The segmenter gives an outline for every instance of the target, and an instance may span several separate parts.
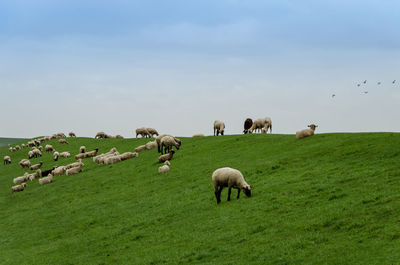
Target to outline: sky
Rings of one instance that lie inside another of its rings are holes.
[[[168,133],[178,136],[190,136],[197,133],[213,134],[213,120],[223,120],[226,126],[225,134],[240,134],[243,130],[244,119],[272,117],[273,133],[292,134],[312,123],[319,124],[316,133],[343,132],[400,132],[400,35],[398,31],[400,24],[400,2],[388,0],[373,1],[343,0],[327,1],[251,0],[150,0],[144,1],[112,0],[1,0],[0,5],[0,132],[0,137],[33,137],[73,131],[79,136],[92,137],[100,130],[112,135],[120,134],[126,137],[134,137],[136,127],[154,127],[161,133]]]

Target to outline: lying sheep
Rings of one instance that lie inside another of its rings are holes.
[[[170,166],[171,164],[169,160],[168,160],[164,162],[164,165],[166,165]]]
[[[88,152],[82,153],[75,155],[75,158],[76,160],[84,158],[92,157],[97,155],[98,149],[97,147],[95,150]]]
[[[16,184],[23,183],[21,182],[25,182],[29,179],[29,175],[30,174],[26,173],[22,176],[20,176],[13,179],[13,183]]]
[[[158,136],[159,134],[156,129],[152,128],[146,128],[148,132],[151,136],[149,137],[153,137],[154,135]]]
[[[136,153],[130,152],[126,152],[120,155],[119,156],[121,160],[122,161],[135,157],[139,156],[138,155],[138,153],[134,152]]]
[[[86,147],[85,146],[81,146],[80,148],[80,152],[78,153],[85,153],[86,151]]]
[[[217,120],[215,121],[214,122],[214,135],[218,136],[219,134],[224,135],[224,132],[225,126],[224,122]]]
[[[39,164],[37,164],[30,166],[30,170],[36,170],[41,168],[43,164],[42,160]]]
[[[181,142],[176,141],[176,138],[172,136],[167,135],[162,138],[160,142],[161,148],[161,154],[163,154],[163,149],[165,154],[171,150],[172,150],[172,146],[175,146],[178,151],[181,144]]]
[[[202,137],[205,135],[201,133],[197,133],[199,134],[195,134],[191,137]]]
[[[172,160],[173,156],[175,152],[176,151],[172,150],[167,154],[162,155],[158,158],[158,162],[161,163],[163,163],[168,160]]]
[[[83,167],[84,165],[84,164],[80,158],[78,161],[70,164],[66,166],[64,166],[65,171],[66,170],[76,167]]]
[[[113,164],[121,161],[121,157],[118,155],[111,155],[113,156],[109,156],[105,158],[104,159],[104,164],[109,165],[109,164]]]
[[[41,157],[42,156],[42,152],[38,149],[35,149],[30,152],[33,152],[33,157],[38,158],[36,157]]]
[[[10,156],[4,156],[4,160],[3,158],[4,162],[5,166],[7,164],[11,164],[11,160]]]
[[[140,128],[136,129],[136,137],[137,139],[138,135],[142,135],[141,136],[146,138],[147,137],[151,138],[152,136],[147,129],[143,127],[144,128]]]
[[[228,167],[223,167],[225,168],[220,168],[214,171],[212,175],[212,182],[214,186],[215,194],[218,203],[222,202],[220,198],[223,187],[228,187],[228,201],[230,201],[231,189],[234,188],[238,189],[237,198],[239,200],[240,190],[243,190],[247,197],[251,197],[251,186],[247,184],[241,172],[235,169]]]
[[[24,159],[20,161],[19,164],[22,168],[22,169],[27,168],[29,169],[31,165],[30,161],[28,159]]]
[[[66,175],[68,176],[79,173],[80,172],[82,172],[82,166],[77,166],[79,167],[73,167],[69,169],[66,171]]]
[[[51,175],[55,176],[59,176],[64,174],[66,170],[65,167],[66,166],[58,166],[60,167],[56,167],[53,171],[52,169]]]
[[[159,174],[163,174],[169,171],[170,171],[170,167],[167,165],[162,165],[164,166],[160,166],[158,169]]]
[[[58,155],[61,157],[66,158],[70,157],[70,153],[68,152],[63,152]]]
[[[31,181],[33,181],[35,179],[40,177],[41,173],[42,173],[40,169],[36,169],[38,170],[34,173],[28,175],[28,179]]]
[[[23,191],[24,189],[27,185],[26,183],[22,183],[21,185],[17,185],[12,187],[11,189],[12,193],[17,192]]]
[[[69,132],[69,136],[72,137],[76,137],[75,133],[73,132]]]
[[[57,142],[59,142],[59,144],[69,144],[66,139],[61,139]]]
[[[147,150],[146,145],[143,145],[139,146],[135,148],[135,152],[139,153],[139,152]]]
[[[53,182],[53,175],[50,174],[46,177],[40,178],[39,180],[39,184],[42,185],[43,185]]]
[[[146,148],[146,150],[150,150],[156,147],[157,147],[157,142],[155,141],[151,141],[145,144]]]
[[[105,135],[107,135],[103,132],[98,132],[95,137],[95,139],[99,138],[97,139],[105,138]]]
[[[244,123],[244,129],[243,133],[246,134],[248,133],[250,128],[252,127],[253,123],[252,119],[251,118],[247,118]]]
[[[55,151],[53,146],[51,145],[46,145],[45,147],[45,151],[48,152],[54,152]]]
[[[314,124],[310,124],[312,125],[308,125],[309,129],[304,129],[300,131],[297,131],[296,134],[296,138],[299,139],[300,139],[314,135],[315,130],[318,126]]]

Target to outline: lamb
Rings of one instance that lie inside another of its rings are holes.
[[[76,137],[75,133],[71,131],[70,133],[69,131],[69,136],[72,137]]]
[[[161,155],[158,159],[159,163],[163,163],[168,160],[171,160],[172,159],[175,152],[176,151],[172,150],[167,154]]]
[[[159,134],[156,129],[152,128],[146,128],[149,133],[151,136],[152,138],[153,136],[154,135],[158,136]]]
[[[11,160],[10,156],[4,156],[4,160],[3,158],[4,162],[5,166],[7,164],[11,164]]]
[[[160,153],[162,152],[161,147],[161,142],[162,138],[166,136],[170,136],[173,137],[176,142],[180,145],[181,145],[181,141],[180,140],[176,138],[171,135],[167,134],[161,134],[163,135],[159,135],[156,139],[157,146],[158,148],[158,152]]]
[[[39,178],[41,174],[41,170],[39,168],[36,172],[28,175],[28,179],[31,181],[32,181],[37,178]]]
[[[136,138],[137,138],[139,134],[143,137],[147,138],[145,137],[147,137],[151,138],[152,136],[147,129],[143,127],[144,128],[140,128],[136,129]]]
[[[48,152],[54,152],[55,151],[53,146],[51,145],[46,145],[45,147],[45,151]]]
[[[67,158],[70,157],[70,153],[68,152],[63,152],[58,155],[61,157]]]
[[[146,145],[142,145],[140,146],[139,146],[135,148],[135,152],[139,153],[139,152],[147,150],[146,147]]]
[[[21,182],[25,182],[29,179],[29,175],[30,174],[26,173],[22,176],[20,176],[13,179],[13,183],[16,184],[23,183]]]
[[[66,139],[60,139],[59,142],[59,144],[69,144]]]
[[[150,150],[156,147],[157,146],[157,142],[155,141],[151,141],[145,144],[147,150]]]
[[[30,166],[30,170],[35,170],[40,169],[43,164],[42,160],[39,164],[37,164]]]
[[[243,133],[246,134],[248,133],[250,128],[252,127],[253,123],[252,119],[251,118],[247,118],[244,123],[244,129]]]
[[[11,189],[12,193],[17,192],[23,191],[24,189],[27,185],[26,183],[22,183],[21,185],[17,185],[12,187]]]
[[[82,166],[77,166],[79,167],[74,167],[69,169],[66,171],[66,175],[68,176],[79,173],[80,172],[82,172]]]
[[[215,121],[214,122],[214,136],[216,135],[218,136],[219,134],[224,135],[224,132],[225,126],[224,122],[217,120]]]
[[[64,166],[65,171],[66,170],[76,167],[83,167],[84,164],[80,158],[78,161],[79,162],[75,162],[70,164],[66,166]]]
[[[86,147],[85,146],[81,146],[80,149],[80,153],[85,153],[86,151]]]
[[[164,166],[160,166],[158,169],[159,174],[163,174],[169,171],[170,171],[170,167],[167,165],[162,165]]]
[[[119,156],[121,160],[122,161],[135,157],[139,156],[138,155],[138,153],[134,152],[136,153],[130,152],[126,152],[120,155]]]
[[[163,152],[163,147],[164,149],[164,153],[165,153],[169,152],[172,148],[172,146],[175,146],[178,151],[181,144],[181,141],[177,142],[173,136],[169,136],[167,135],[162,138],[160,142],[161,148],[161,155]]]
[[[20,161],[19,164],[22,168],[22,169],[26,168],[30,168],[31,164],[29,160],[28,159],[24,159]]]
[[[191,137],[202,137],[205,135],[201,133],[197,133],[199,134],[195,134]]]
[[[212,182],[214,186],[215,194],[218,203],[222,202],[220,198],[223,187],[228,187],[228,201],[230,201],[231,189],[234,188],[238,189],[237,198],[239,200],[240,191],[243,190],[246,196],[249,197],[251,196],[251,186],[247,184],[241,172],[238,170],[228,167],[223,167],[225,168],[220,168],[214,171],[212,175]]]
[[[318,126],[314,124],[310,124],[312,125],[308,125],[309,129],[304,129],[300,131],[297,131],[296,134],[296,138],[299,139],[300,139],[314,135],[315,130]]]
[[[95,139],[100,138],[98,139],[102,138],[105,138],[105,133],[103,132],[98,132],[95,137]]]
[[[42,185],[43,185],[53,182],[53,175],[50,174],[46,177],[42,177],[44,178],[39,179],[39,184]]]
[[[51,175],[55,176],[59,176],[64,174],[65,172],[65,166],[58,166],[60,167],[56,167],[53,171],[52,169]]]

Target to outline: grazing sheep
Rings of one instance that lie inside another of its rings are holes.
[[[144,128],[140,128],[136,129],[136,138],[137,138],[139,134],[143,137],[147,138],[145,137],[147,137],[151,138],[152,136],[147,129],[143,127]]]
[[[58,155],[61,157],[67,158],[70,157],[70,153],[68,152],[63,152]]]
[[[158,159],[159,163],[163,163],[168,160],[171,160],[172,159],[175,152],[176,151],[172,150],[167,154],[161,155]]]
[[[169,160],[168,160],[164,162],[164,165],[166,165],[170,166],[171,164]]]
[[[57,138],[66,138],[66,135],[63,133],[58,133],[56,134]]]
[[[86,151],[86,147],[85,146],[81,146],[80,149],[80,153],[85,153]]]
[[[26,147],[26,145],[25,144],[21,144],[22,149]]]
[[[217,120],[215,121],[214,122],[214,135],[218,136],[219,134],[224,135],[224,132],[225,126],[224,122]]]
[[[310,124],[312,125],[308,125],[309,129],[306,129],[299,131],[296,132],[296,138],[299,139],[300,139],[314,135],[315,130],[318,126],[314,124]]]
[[[21,182],[25,182],[29,179],[29,175],[30,174],[26,173],[22,176],[20,176],[13,179],[13,183],[16,184],[23,183]]]
[[[247,118],[244,123],[244,129],[243,133],[246,134],[248,133],[250,128],[252,127],[253,123],[252,119],[251,118]]]
[[[43,147],[42,146],[38,146],[40,147],[38,148],[41,153],[43,151]]]
[[[43,177],[47,176],[55,169],[57,168],[54,166],[53,165],[52,169],[43,171],[41,173],[42,178]]]
[[[42,160],[39,164],[37,164],[30,166],[30,170],[36,170],[41,168],[43,164]]]
[[[140,146],[139,146],[135,148],[135,152],[139,153],[139,152],[147,150],[146,147],[146,145],[142,145]]]
[[[77,166],[79,167],[73,167],[69,169],[66,171],[66,175],[68,176],[79,173],[80,172],[82,172],[82,166]]]
[[[147,150],[150,150],[156,147],[157,147],[157,142],[155,141],[151,141],[145,144]]]
[[[20,161],[19,164],[22,168],[22,169],[27,168],[29,169],[31,165],[30,161],[28,159],[24,159]]]
[[[149,133],[151,136],[152,138],[153,136],[154,135],[158,136],[159,134],[156,129],[152,128],[146,128]]]
[[[139,156],[138,155],[138,153],[134,152],[136,153],[130,152],[126,152],[120,155],[119,156],[121,160],[122,161],[135,157]]]
[[[40,156],[41,158],[42,154],[41,151],[39,149],[35,149],[31,151],[29,151],[33,153],[33,157],[37,158],[38,157]],[[28,154],[29,156],[29,153]]]
[[[16,151],[18,151],[22,148],[18,145],[16,145],[15,148]]]
[[[123,139],[125,138],[121,135],[116,135],[115,138],[122,139]]]
[[[28,158],[30,159],[34,157],[34,152],[32,150],[28,152]]]
[[[181,142],[176,141],[176,138],[172,136],[168,136],[168,135],[162,138],[160,142],[161,148],[161,154],[163,154],[163,147],[164,149],[164,153],[166,153],[172,150],[172,146],[175,146],[178,151],[181,144]]]
[[[10,153],[13,152],[13,147],[9,147],[9,149],[8,149]]]
[[[239,200],[240,190],[243,190],[247,197],[251,197],[251,186],[247,184],[241,172],[235,169],[228,167],[223,167],[225,168],[220,168],[214,171],[212,175],[212,182],[214,186],[216,199],[218,203],[222,202],[220,198],[223,187],[228,187],[228,201],[230,201],[231,189],[234,188],[238,189],[237,198]]]
[[[269,128],[271,135],[272,133],[272,122],[271,118],[267,117],[265,119],[265,123],[264,127],[267,134],[268,130]]]
[[[35,179],[40,177],[41,173],[42,173],[40,169],[36,169],[38,170],[34,173],[28,175],[28,179],[31,181],[33,181]]]
[[[54,158],[54,161],[58,161],[58,157],[60,156],[59,152],[55,151],[53,154]]]
[[[197,133],[199,134],[195,134],[191,137],[202,137],[205,135],[201,133]]]
[[[51,145],[46,145],[45,147],[45,151],[48,152],[54,152],[55,151],[53,146]]]
[[[95,137],[95,139],[100,138],[98,139],[102,138],[106,138],[105,137],[106,134],[103,132],[98,132]]]
[[[68,144],[68,143],[66,139],[61,139],[57,142],[59,142],[59,144]]]
[[[11,189],[12,193],[17,192],[23,191],[24,189],[27,185],[26,183],[22,183],[21,185],[17,185],[12,187]]]
[[[50,174],[46,177],[40,178],[39,180],[39,184],[42,185],[47,184],[53,182],[53,175]]]
[[[69,136],[72,137],[76,137],[75,133],[73,132],[69,132]]]
[[[261,132],[262,129],[265,125],[265,119],[258,119],[254,120],[254,121],[252,125],[248,131],[250,133],[256,132],[255,133],[258,131]]]
[[[80,158],[78,161],[70,164],[66,166],[64,166],[65,170],[72,169],[70,168],[77,167],[83,167],[84,165],[84,164]]]
[[[10,156],[4,156],[4,164],[11,164],[11,160]]]
[[[164,166],[160,166],[158,169],[159,174],[162,174],[167,172],[170,171],[170,167],[167,165],[162,165]]]
[[[53,170],[52,170],[51,174],[54,176],[59,176],[64,174],[65,172],[65,166],[61,166],[57,167]]]
[[[177,138],[176,138],[171,135],[167,134],[161,134],[163,135],[159,135],[156,139],[156,141],[158,149],[158,153],[161,153],[162,151],[161,146],[161,142],[162,138],[166,136],[170,136],[174,138],[175,142],[176,142],[180,145],[181,145],[181,141]]]

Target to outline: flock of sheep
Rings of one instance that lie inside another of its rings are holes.
[[[136,139],[139,135],[145,138],[152,138],[156,136],[155,140],[135,148],[135,152],[126,152],[121,155],[114,146],[108,153],[98,154],[98,148],[87,152],[85,146],[81,146],[78,153],[74,157],[78,161],[64,166],[55,166],[50,169],[42,171],[43,162],[32,165],[29,159],[34,158],[41,157],[43,149],[41,143],[60,138],[57,144],[68,144],[65,134],[61,133],[29,141],[28,143],[9,148],[10,153],[18,151],[30,147],[31,149],[28,153],[28,159],[22,159],[19,163],[22,169],[28,169],[36,172],[32,173],[27,172],[23,175],[13,179],[13,183],[17,185],[11,187],[11,192],[16,192],[23,191],[27,186],[26,182],[38,179],[38,183],[41,185],[52,183],[54,176],[60,176],[64,174],[68,176],[82,172],[84,164],[82,159],[93,157],[94,163],[107,165],[117,163],[131,158],[138,157],[140,152],[156,148],[159,154],[158,162],[164,164],[157,169],[160,174],[170,171],[170,162],[173,158],[175,151],[173,147],[178,151],[182,143],[180,139],[168,134],[160,134],[153,128],[138,128],[136,131]],[[228,187],[228,202],[230,199],[231,191],[232,187],[238,190],[237,197],[238,199],[242,189],[247,197],[251,197],[251,186],[247,184],[241,172],[236,169],[226,167],[215,170],[212,175],[212,181],[217,202],[221,202],[220,196],[221,192],[224,187]],[[268,130],[272,133],[272,122],[270,117],[253,120],[248,117],[244,123],[244,134],[256,132],[267,134]],[[54,162],[60,158],[67,158],[71,156],[71,152],[57,152],[52,145],[47,144],[44,149],[46,153],[53,153]],[[317,125],[311,124],[308,129],[301,130],[296,132],[296,138],[299,139],[314,135]],[[217,119],[214,123],[214,136],[224,135],[225,123]],[[109,138],[123,138],[121,135],[111,136],[103,132],[98,132],[94,139]],[[4,156],[4,164],[7,165],[11,163],[11,156]],[[69,137],[76,137],[75,133],[70,132]],[[203,134],[196,134],[192,137],[199,137],[204,136]]]

